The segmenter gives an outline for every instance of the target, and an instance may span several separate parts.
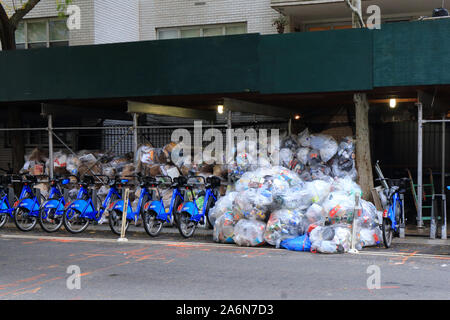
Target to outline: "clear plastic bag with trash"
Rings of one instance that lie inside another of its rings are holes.
[[[266,194],[256,189],[249,189],[245,191],[238,194],[235,199],[233,209],[233,214],[242,218],[250,219],[267,220],[270,209],[273,201],[270,193]]]
[[[294,155],[291,149],[287,148],[282,148],[279,153],[279,157],[280,163],[281,165],[287,168],[290,167],[292,161],[294,157]]]
[[[296,153],[296,157],[303,165],[307,165],[308,163],[308,156],[310,152],[310,148],[306,147],[300,147],[302,148],[297,149]]]
[[[287,148],[293,151],[297,149],[298,147],[298,140],[297,136],[293,135],[286,137],[282,140],[281,147],[282,148]]]
[[[264,238],[266,242],[279,248],[280,244],[284,239],[293,238],[299,236],[299,226],[303,215],[296,211],[284,209],[282,209],[271,213],[270,217],[267,223],[264,235]]]
[[[330,193],[322,205],[327,215],[327,222],[332,224],[343,223],[352,223],[355,206],[355,196],[350,196],[346,193],[341,191],[335,191]]]
[[[302,131],[302,132],[298,134],[298,138],[297,139],[299,144],[303,147],[310,147],[311,143],[311,139],[310,134],[308,128],[307,128]]]
[[[265,243],[264,238],[264,233],[266,225],[263,221],[242,219],[237,222],[237,223],[234,227],[234,234],[233,239],[236,244],[240,246],[248,246],[246,247],[260,246]]]
[[[335,139],[331,136],[323,134],[317,134],[315,135],[311,135],[311,148],[318,150],[319,150],[320,156],[322,160],[322,161],[327,162],[337,153],[338,149],[338,145]]]
[[[219,198],[214,207],[210,210],[209,215],[209,219],[212,225],[214,226],[216,220],[221,216],[227,212],[232,212],[234,200],[238,193],[236,192],[229,192],[224,196]]]
[[[214,224],[213,237],[213,241],[221,243],[234,243],[233,237],[234,235],[234,227],[237,222],[231,211],[229,211],[218,217]]]

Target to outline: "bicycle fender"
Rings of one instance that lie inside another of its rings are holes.
[[[93,209],[91,205],[90,207],[88,201],[84,200],[76,200],[72,202],[71,202],[67,209],[72,209],[82,213],[84,212],[84,216],[88,216],[92,214],[93,214]]]
[[[163,205],[161,201],[153,201],[149,203],[148,204],[146,210],[155,212],[157,215],[157,219],[160,220],[164,220],[164,222],[167,218],[168,213],[166,213]]]
[[[123,200],[119,200],[115,202],[113,206],[113,210],[116,210],[121,212],[123,214],[124,202]],[[133,220],[134,218],[134,214],[130,202],[128,205],[127,215],[127,219],[129,220]]]
[[[18,207],[25,209],[30,212],[37,211],[39,211],[39,204],[37,203],[35,203],[34,199],[25,198],[27,199],[22,199],[17,206]]]
[[[196,206],[194,202],[184,202],[182,206],[181,212],[185,212],[189,214],[191,216],[191,220],[196,222],[200,221],[201,217]]]
[[[63,202],[58,200],[52,199],[54,200],[48,200],[48,201],[44,203],[43,208],[46,209],[56,209],[58,214],[59,211],[63,211],[64,207]]]
[[[10,209],[8,205],[5,201],[2,201],[0,205],[0,212],[5,213],[2,211],[6,210],[9,210]]]

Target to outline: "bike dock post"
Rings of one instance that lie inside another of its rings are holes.
[[[402,193],[401,192],[400,197],[402,208],[402,215],[401,219],[402,221],[399,227],[399,234],[400,238],[405,238],[405,228],[406,230],[405,217],[404,200],[404,194]]]
[[[355,207],[353,213],[352,229],[351,246],[350,250],[347,252],[354,254],[358,254],[359,252],[356,248],[356,241],[357,237],[356,232],[356,221],[358,216],[360,216],[362,210],[360,198],[360,195],[355,195]]]
[[[121,242],[126,242],[129,240],[125,237],[126,229],[127,212],[129,200],[129,188],[125,188],[123,201],[124,201],[122,217],[122,221],[120,238],[116,241]]]

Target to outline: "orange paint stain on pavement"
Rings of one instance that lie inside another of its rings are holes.
[[[26,294],[33,294],[38,292],[41,288],[42,287],[38,287],[33,289],[23,291],[21,292],[16,292],[12,294],[15,296]]]
[[[1,285],[0,286],[0,290],[4,290],[5,288],[17,286],[21,284],[22,283],[31,282],[46,276],[48,274],[40,274],[29,278],[18,280],[12,283]]]
[[[40,241],[49,242],[54,242],[65,243],[69,243],[84,242],[81,240],[65,239],[52,239],[42,238],[37,239]]]
[[[412,257],[420,251],[414,251],[413,253],[409,254],[409,255],[402,258],[401,261],[401,262],[394,263],[397,265],[401,265],[405,264],[405,263],[408,259]]]
[[[0,294],[0,297],[15,293],[29,288],[35,287],[35,286],[50,282],[57,280],[64,279],[61,277],[58,277],[50,279],[41,281],[28,286],[16,289],[15,290],[3,293]]]

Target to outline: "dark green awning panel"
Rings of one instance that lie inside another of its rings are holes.
[[[271,35],[248,34],[242,35],[140,42],[87,46],[27,50],[11,52],[0,52],[0,102],[27,101],[43,102],[57,100],[118,98],[134,100],[141,97],[214,94],[225,96],[232,93],[254,92],[264,94],[358,91],[364,91],[379,87],[389,87],[450,84],[450,19],[441,19],[437,21],[428,21],[384,24],[381,30],[358,29]]]
[[[348,30],[294,33],[282,35],[274,35],[261,37],[259,52],[260,58],[260,87],[262,93],[282,93],[346,91],[369,90],[373,89],[372,80],[372,31],[365,29],[352,29]]]
[[[374,87],[437,85],[446,85],[450,84],[450,19],[440,19],[433,21],[408,22],[385,24],[381,30],[374,31],[374,60],[373,64],[374,74]]]
[[[87,46],[39,49],[0,53],[0,68],[2,75],[8,75],[0,81],[0,101],[10,101],[101,98],[154,96],[158,95],[201,94],[257,91],[259,78],[257,52],[259,34],[247,34],[234,36],[153,41]]]

